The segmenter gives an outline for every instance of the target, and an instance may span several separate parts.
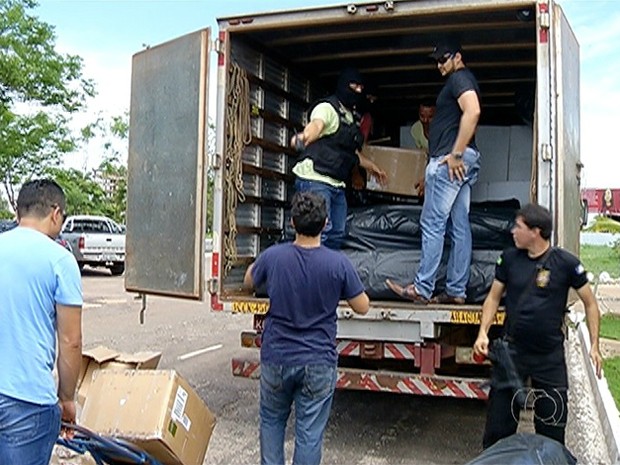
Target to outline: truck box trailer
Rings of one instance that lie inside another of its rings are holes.
[[[551,209],[554,219],[553,244],[578,253],[581,218],[580,175],[579,45],[561,8],[552,0],[407,0],[351,3],[344,5],[251,14],[219,19],[217,37],[207,28],[142,51],[133,56],[130,117],[125,287],[128,291],[204,301],[212,311],[253,314],[254,327],[240,335],[243,347],[258,348],[262,323],[269,306],[268,299],[242,289],[243,272],[261,251],[286,236],[296,154],[289,146],[290,136],[305,125],[310,104],[331,92],[341,68],[355,66],[376,84],[380,98],[373,113],[380,138],[390,147],[408,147],[408,127],[416,119],[417,103],[434,99],[444,83],[428,55],[436,41],[448,35],[461,41],[466,62],[477,77],[481,91],[482,114],[476,140],[482,151],[482,169],[471,199],[480,206],[516,199],[520,205],[532,200]],[[480,399],[488,397],[488,365],[473,360],[471,349],[480,319],[480,298],[466,305],[418,305],[386,298],[373,298],[369,314],[359,317],[344,305],[338,308],[339,388]],[[620,422],[605,381],[597,381],[587,357],[588,344],[587,329],[582,324],[567,345],[571,387],[568,439],[574,453],[585,463],[619,463]],[[215,150],[207,151],[207,107],[209,83],[215,86]],[[255,356],[232,360],[233,374],[256,378],[261,370]],[[391,208],[391,199],[405,212],[414,211],[417,199],[388,197],[382,208]],[[487,258],[500,253],[499,235],[487,237]],[[362,223],[360,210],[352,209],[348,222],[355,227]],[[211,226],[213,251],[205,254],[205,232]],[[212,187],[212,215],[207,224],[207,187]],[[359,250],[349,256],[373,261],[372,252]],[[209,52],[215,54],[215,83],[211,81]],[[504,314],[499,312],[493,330],[500,331]],[[369,285],[369,273],[361,272],[364,282]],[[353,240],[360,229],[349,228]],[[381,237],[388,243],[394,230]]]
[[[212,310],[254,314],[254,327],[240,335],[244,347],[259,347],[261,324],[268,309],[268,300],[242,289],[243,272],[259,253],[286,235],[296,153],[289,146],[290,137],[307,123],[307,109],[319,98],[330,93],[341,68],[354,66],[375,83],[380,97],[373,112],[380,137],[393,147],[407,147],[406,130],[417,117],[417,103],[435,98],[444,82],[429,55],[436,41],[446,36],[460,39],[465,61],[480,82],[482,111],[477,141],[482,153],[481,175],[472,193],[472,201],[486,203],[516,199],[521,205],[533,200],[551,209],[555,221],[553,243],[577,253],[580,223],[579,88],[579,45],[560,6],[551,1],[531,0],[416,0],[355,3],[347,5],[245,15],[218,19],[219,34],[213,41],[207,28],[138,53],[133,58],[130,119],[126,289],[130,291],[205,300]],[[474,361],[471,349],[480,319],[481,303],[462,305],[419,305],[382,298],[374,300],[367,316],[354,315],[345,305],[338,309],[339,388],[358,389],[468,398],[487,398],[488,364]],[[213,252],[205,265],[206,185],[213,181]],[[215,150],[207,154],[207,101],[209,84],[216,85]],[[234,359],[233,374],[257,378],[260,368],[256,360]],[[217,83],[209,82],[210,49],[217,55]],[[496,320],[496,331],[504,320],[501,311]]]

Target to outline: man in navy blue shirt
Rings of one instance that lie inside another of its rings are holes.
[[[360,314],[367,314],[370,303],[357,272],[345,255],[321,245],[321,234],[327,222],[327,209],[324,197],[310,192],[299,192],[293,198],[291,215],[296,234],[295,242],[275,245],[265,250],[248,269],[243,283],[248,287],[265,285],[270,299],[270,307],[266,317],[261,349],[260,420],[261,465],[284,465],[284,444],[285,430],[292,403],[295,403],[296,431],[293,464],[320,464],[323,435],[328,419],[337,378],[337,353],[336,349],[337,307],[341,299],[347,300],[353,311]]]

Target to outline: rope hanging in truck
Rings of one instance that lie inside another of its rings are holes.
[[[235,213],[239,201],[243,202],[245,198],[243,179],[242,156],[244,147],[252,141],[251,127],[250,104],[250,92],[249,83],[245,70],[235,63],[230,63],[226,115],[226,138],[224,172],[225,226],[223,276],[227,275],[237,258],[237,249],[236,245],[237,229]]]

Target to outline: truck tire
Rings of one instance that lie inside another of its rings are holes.
[[[120,264],[116,264],[109,268],[111,272],[112,276],[117,276],[123,274],[125,267],[124,263],[118,263]]]

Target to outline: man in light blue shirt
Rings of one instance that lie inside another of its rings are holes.
[[[47,465],[55,442],[60,432],[60,420],[75,422],[76,411],[74,401],[76,385],[81,362],[81,325],[82,293],[80,272],[72,254],[53,240],[60,233],[65,214],[65,196],[59,185],[50,180],[34,180],[23,185],[17,200],[18,227],[0,235],[0,365],[2,372],[0,379],[0,464]],[[58,388],[52,374],[56,358],[56,343],[58,347]]]

